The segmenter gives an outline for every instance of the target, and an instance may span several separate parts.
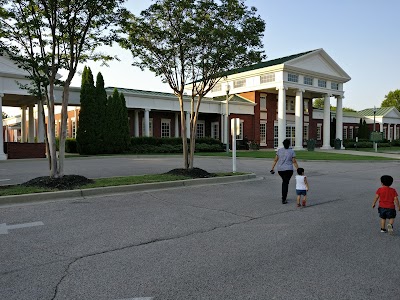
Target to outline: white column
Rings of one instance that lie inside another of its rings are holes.
[[[296,90],[295,107],[295,145],[294,149],[297,150],[303,150],[303,115],[304,111],[303,106],[303,94],[304,90],[298,90],[297,92]]]
[[[5,160],[7,159],[7,155],[4,152],[4,148],[3,131],[3,121],[2,123],[2,127],[0,131],[0,160]],[[0,94],[0,113],[2,116],[2,99],[4,96],[4,94]]]
[[[329,94],[325,94],[324,99],[324,111],[323,130],[323,144],[321,148],[322,149],[331,149],[330,142],[330,96]]]
[[[33,107],[31,104],[28,108],[28,119],[29,117],[28,124],[28,141],[29,143],[33,143],[34,141],[34,120]]]
[[[336,96],[337,101],[336,118],[336,138],[341,140],[341,148],[343,149],[343,106],[342,101],[343,103],[343,97],[341,96]]]
[[[190,112],[186,112],[186,132],[187,138],[190,138]]]
[[[383,122],[381,123],[379,123],[379,128],[380,126],[379,131],[381,132],[385,131],[384,130]],[[386,138],[385,136],[384,138]]]
[[[179,137],[180,135],[179,121],[179,117],[180,115],[177,111],[175,114],[175,137]]]
[[[391,138],[390,126],[391,128],[391,123],[388,123],[387,128],[387,139],[390,141],[392,137]]]
[[[396,128],[396,124],[394,124],[393,127],[393,140],[396,140],[397,138]]]
[[[37,139],[39,143],[43,143],[44,141],[45,134],[44,129],[44,124],[42,115],[43,113],[42,105],[39,102],[38,109],[38,139]]]
[[[149,129],[150,131],[149,126],[150,121],[149,119],[149,115],[150,109],[145,109],[144,113],[144,117],[145,121],[144,120],[145,130],[145,136],[148,137],[149,137],[150,134]]]
[[[286,138],[286,87],[282,86],[281,87],[277,87],[278,91],[278,148],[284,147],[282,145],[283,142]]]
[[[221,121],[220,135],[221,139],[221,143],[225,144],[225,115],[223,114],[221,114],[221,118],[220,123]]]
[[[135,137],[139,137],[139,112],[140,111],[136,110],[134,112],[134,135]]]
[[[26,106],[22,106],[21,109],[21,143],[25,143],[26,141],[27,136],[26,129]]]

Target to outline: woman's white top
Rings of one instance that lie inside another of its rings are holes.
[[[306,183],[305,185],[305,180],[306,176],[304,175],[297,175],[295,176],[296,182],[296,190],[306,190],[307,188]]]

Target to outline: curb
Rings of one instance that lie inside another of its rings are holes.
[[[149,183],[129,185],[116,186],[82,189],[64,191],[48,192],[29,194],[5,196],[0,196],[0,205],[10,204],[25,203],[54,200],[78,198],[82,198],[98,196],[134,192],[138,192],[162,189],[196,186],[207,184],[218,184],[231,183],[241,181],[251,180],[256,178],[256,174],[252,173],[251,174],[232,176],[205,178],[190,179],[166,182]]]

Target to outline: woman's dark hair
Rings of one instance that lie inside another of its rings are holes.
[[[283,142],[283,145],[285,149],[288,149],[290,145],[290,140],[289,139],[285,139]]]
[[[385,186],[391,186],[393,182],[393,177],[389,175],[383,175],[381,178],[381,183]]]

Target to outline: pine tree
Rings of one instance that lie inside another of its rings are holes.
[[[128,111],[126,105],[126,101],[124,96],[121,92],[120,95],[120,102],[119,100],[121,114],[120,121],[121,138],[122,142],[121,147],[122,145],[122,150],[125,151],[129,149],[130,143],[130,135],[129,128]]]
[[[93,117],[95,109],[94,104],[95,90],[92,72],[89,68],[85,66],[82,76],[81,90],[80,97],[81,106],[79,115],[79,119],[76,138],[78,151],[81,154],[96,154],[97,152],[95,130],[96,125],[95,120]]]
[[[97,153],[105,153],[105,132],[107,129],[107,118],[106,114],[107,106],[107,95],[106,91],[104,87],[104,80],[102,74],[99,72],[96,79],[95,96],[95,120],[96,125],[95,129]]]

